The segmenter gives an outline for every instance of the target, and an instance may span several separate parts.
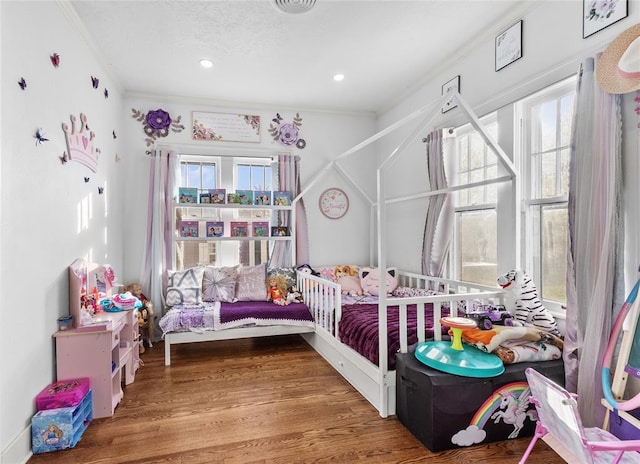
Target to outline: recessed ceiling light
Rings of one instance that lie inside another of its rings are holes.
[[[340,81],[344,80],[344,77],[346,77],[342,74],[337,74],[333,76],[333,79],[336,81]]]
[[[207,59],[203,59],[201,60],[200,61],[200,65],[205,68],[209,68],[213,67],[213,63],[211,60]]]
[[[277,9],[286,13],[290,13],[295,14],[305,13],[312,9],[316,2],[316,0],[273,0],[273,4]]]

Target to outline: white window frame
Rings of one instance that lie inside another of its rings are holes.
[[[474,204],[458,205],[457,200],[454,209],[454,215],[455,215],[453,228],[454,240],[451,247],[452,251],[450,255],[449,266],[455,278],[460,278],[462,270],[459,265],[461,251],[459,246],[460,240],[459,219],[460,215],[467,212],[484,211],[497,211],[497,205],[496,201],[487,201],[487,190],[490,185],[497,185],[493,183],[487,183],[478,186],[476,181],[473,186],[468,188],[482,188],[485,202]],[[483,165],[484,174],[482,182],[498,177],[500,162],[498,155],[484,142],[484,153],[485,161]],[[453,137],[455,137],[455,148],[454,153],[455,161],[454,178],[453,182],[456,186],[467,185],[460,183],[458,176],[458,162],[459,158],[458,147],[458,137],[465,136],[474,133],[479,133],[469,122],[453,130]],[[483,117],[479,118],[481,124],[485,127],[498,122],[497,112],[493,112]],[[486,161],[489,153],[495,155],[495,164],[487,165]],[[487,177],[487,170],[491,167],[495,167],[496,171],[493,177]],[[458,196],[458,192],[469,189],[463,189],[450,194]]]
[[[225,188],[229,193],[238,189],[238,165],[271,167],[271,184],[265,190],[276,190],[275,186],[277,182],[276,156],[274,153],[254,155],[240,153],[216,154],[181,154],[180,159],[180,169],[182,170],[183,163],[206,164],[215,164],[216,168],[215,188]],[[217,264],[224,265],[240,262],[241,244],[245,242],[249,260],[248,265],[257,264],[256,255],[260,254],[262,262],[268,261],[270,251],[270,242],[268,238],[264,240],[236,241],[230,240],[223,241],[213,240],[204,240],[197,242],[199,262],[209,262],[209,257],[213,255]],[[217,220],[224,220],[227,224],[232,220],[260,220],[269,221],[272,212],[264,209],[242,209],[226,208],[224,209],[208,209],[212,214],[211,218]],[[180,241],[180,237],[175,237],[172,256],[174,269],[176,265],[176,254],[177,250],[176,241]],[[201,187],[202,181],[199,185],[189,185],[189,187]],[[180,186],[186,186],[179,182]]]
[[[513,104],[516,122],[515,145],[520,163],[522,198],[521,212],[523,219],[523,236],[524,252],[522,258],[526,268],[537,285],[542,302],[556,317],[565,318],[564,303],[542,298],[542,286],[541,227],[539,209],[545,206],[568,206],[568,194],[542,198],[532,198],[532,164],[530,160],[530,152],[532,133],[528,124],[529,110],[535,105],[548,100],[565,96],[575,91],[575,75],[542,90]],[[570,140],[567,145],[561,146],[556,145],[552,150],[547,150],[540,153],[545,153],[569,148]],[[556,182],[560,182],[560,166],[558,161]],[[560,127],[556,128],[556,138],[560,137]]]

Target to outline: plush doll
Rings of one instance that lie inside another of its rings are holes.
[[[537,288],[535,284],[529,276],[522,270],[511,270],[497,277],[497,282],[505,291],[505,306],[515,317],[520,324],[530,324],[537,328],[551,333],[557,336],[561,336],[556,322],[553,316],[543,304],[539,298]]]
[[[125,292],[129,292],[134,296],[139,299],[142,304],[142,307],[138,309],[139,350],[141,354],[145,352],[145,347],[144,345],[145,339],[150,349],[153,346],[152,341],[154,333],[154,325],[153,318],[154,312],[152,302],[143,294],[141,285],[137,283],[132,283],[124,287]]]
[[[268,301],[271,301],[275,304],[284,306],[289,304],[290,302],[287,298],[287,289],[286,280],[284,276],[280,275],[272,275],[267,277],[267,283]]]
[[[320,273],[311,268],[311,266],[307,264],[303,264],[299,266],[295,269],[298,271],[316,276],[320,276]]]
[[[380,282],[379,270],[376,268],[365,267],[360,269],[359,273],[361,286],[365,295],[379,296]],[[386,280],[386,292],[389,297],[398,286],[397,273],[397,268],[393,267],[388,268],[385,276]]]
[[[333,275],[335,280],[341,287],[341,291],[343,295],[362,296],[363,292],[357,270],[353,267],[348,265],[339,265],[334,268]]]
[[[296,286],[291,286],[287,291],[287,300],[290,302],[298,303],[302,303],[303,302],[303,298],[302,293],[298,290]]]

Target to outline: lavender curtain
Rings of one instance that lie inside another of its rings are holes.
[[[159,309],[164,307],[164,299],[166,284],[166,269],[172,262],[172,239],[174,231],[174,225],[171,220],[172,216],[172,204],[175,197],[179,175],[179,158],[177,153],[158,150],[153,150],[150,156],[150,170],[148,196],[147,225],[145,247],[140,281],[145,295],[153,301]],[[162,332],[156,329],[156,335]]]
[[[287,241],[275,241],[273,252],[270,258],[269,267],[280,267],[304,264],[308,264],[309,260],[308,232],[306,212],[302,197],[295,205],[296,222],[295,229],[290,231],[293,235],[295,232],[296,254],[296,262],[292,263],[291,248],[291,244]],[[300,177],[300,157],[295,155],[283,154],[278,155],[278,163],[277,167],[278,175],[278,188],[283,191],[290,191],[293,199],[301,192]],[[278,216],[278,221],[280,226],[290,226],[290,215],[285,212],[281,212]]]
[[[429,197],[423,240],[422,263],[422,271],[424,275],[442,277],[451,242],[453,219],[453,207],[450,193],[443,193]],[[448,187],[443,152],[443,134],[442,129],[429,133],[426,139],[428,177],[431,191],[440,190]]]
[[[621,118],[620,97],[603,92],[596,84],[594,70],[595,58],[589,57],[582,63],[578,78],[572,135],[568,215],[569,219],[567,270],[567,314],[564,353],[566,383],[568,390],[578,392],[580,413],[585,426],[595,426],[602,423],[604,412],[599,400],[602,396],[600,377],[603,356],[609,337],[615,310],[614,294],[621,293],[615,288],[618,275],[622,274],[622,262],[616,255],[616,249],[622,246],[622,225],[618,213],[621,209],[620,201],[621,169]]]

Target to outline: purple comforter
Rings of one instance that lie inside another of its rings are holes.
[[[378,365],[379,352],[378,337],[378,304],[354,304],[352,305],[343,305],[341,318],[338,329],[340,340],[376,365]],[[395,353],[399,351],[400,346],[399,335],[399,306],[389,306],[387,313],[388,343],[388,368],[391,370],[395,368]],[[415,305],[408,305],[407,310],[407,330],[408,346],[418,342],[417,331],[417,314]],[[432,305],[425,305],[425,339],[433,339],[433,318]],[[442,308],[442,317],[449,315],[448,309]],[[442,333],[446,334],[449,328],[443,327]]]
[[[219,320],[216,320],[216,325],[220,324],[215,330],[221,329],[255,325],[265,326],[272,325],[297,325],[313,327],[314,323],[311,313],[307,305],[303,303],[291,303],[285,306],[281,306],[268,301],[238,301],[233,303],[221,303]]]
[[[285,306],[281,306],[265,301],[239,301],[234,303],[206,302],[200,305],[177,305],[170,309],[161,319],[159,323],[164,335],[169,332],[192,330],[196,331],[203,330],[221,330],[233,328],[252,326],[290,325],[314,328],[315,325],[311,314],[306,304],[300,303],[292,303]]]

